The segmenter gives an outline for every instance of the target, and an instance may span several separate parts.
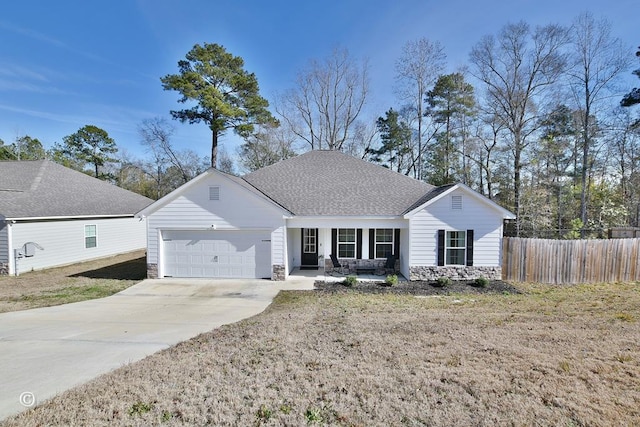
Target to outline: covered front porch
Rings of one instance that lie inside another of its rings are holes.
[[[317,271],[321,276],[342,277],[355,275],[366,280],[383,280],[389,274],[402,274],[402,253],[407,253],[408,233],[407,223],[396,218],[368,220],[347,220],[305,222],[295,221],[299,227],[287,225],[287,257],[289,274],[299,271]]]

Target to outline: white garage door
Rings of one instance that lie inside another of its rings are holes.
[[[162,231],[164,248],[163,264],[165,277],[224,278],[270,278],[271,274],[270,239],[269,231]]]

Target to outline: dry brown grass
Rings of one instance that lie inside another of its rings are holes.
[[[0,313],[63,304],[108,296],[118,292],[144,279],[146,272],[146,265],[143,250],[129,253],[71,265],[26,273],[17,276],[0,276]]]
[[[318,292],[283,292],[262,315],[202,335],[78,387],[7,422],[6,426],[43,425],[297,425],[314,424],[356,426],[384,425],[555,426],[640,426],[640,325],[637,318],[640,301],[640,284],[618,284],[563,287],[520,285],[521,295],[460,295],[421,298],[395,295],[329,294]]]

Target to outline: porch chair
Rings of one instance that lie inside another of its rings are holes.
[[[386,260],[384,267],[385,271],[385,274],[394,274],[397,272],[395,271],[396,257],[393,255],[389,255]]]
[[[346,266],[343,266],[338,260],[335,254],[330,254],[330,258],[332,262],[333,266],[333,271],[334,271],[338,270],[341,274],[345,274],[344,271],[344,270]]]

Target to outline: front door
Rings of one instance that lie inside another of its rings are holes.
[[[317,241],[318,229],[310,228],[303,228],[302,231],[302,244],[301,267],[318,267],[318,248]]]

